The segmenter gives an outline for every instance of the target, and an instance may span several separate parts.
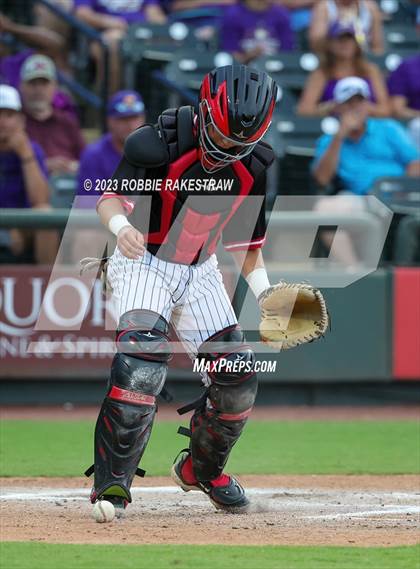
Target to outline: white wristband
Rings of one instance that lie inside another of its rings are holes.
[[[108,225],[109,230],[115,235],[117,236],[120,230],[124,227],[128,226],[132,227],[131,223],[127,220],[127,217],[122,214],[116,214],[109,220]]]
[[[261,267],[254,270],[247,275],[246,279],[250,288],[253,292],[257,299],[263,291],[270,287],[270,283],[267,275],[266,268]]]

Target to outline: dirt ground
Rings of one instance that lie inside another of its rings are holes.
[[[243,515],[233,515],[217,512],[205,496],[199,492],[184,493],[168,477],[144,478],[133,490],[133,502],[127,509],[124,517],[105,524],[97,524],[92,517],[92,507],[88,499],[91,482],[85,478],[0,478],[1,539],[64,543],[133,544],[160,543],[177,544],[319,545],[390,546],[415,544],[420,542],[420,477],[413,475],[385,476],[284,476],[271,475],[267,476],[244,476],[240,478],[252,502],[251,512]],[[378,420],[419,419],[419,406],[399,407],[258,407],[254,409],[253,420]],[[95,420],[99,408],[67,405],[49,408],[1,407],[0,412],[2,419]],[[158,420],[177,420],[176,407],[164,405],[159,408]]]
[[[205,496],[198,492],[185,493],[168,478],[146,478],[133,491],[133,502],[127,509],[122,519],[115,519],[112,523],[98,524],[93,520],[89,501],[90,481],[79,478],[5,478],[1,480],[1,539],[6,540],[27,540],[62,543],[120,543],[142,544],[151,543],[281,545],[335,545],[376,546],[411,545],[420,542],[420,477],[410,475],[392,476],[242,476],[241,481],[246,487],[253,506],[249,514],[235,515],[217,512]]]

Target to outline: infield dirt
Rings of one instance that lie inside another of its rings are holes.
[[[133,502],[127,509],[124,517],[109,524],[98,524],[91,517],[92,507],[88,500],[90,480],[77,478],[1,478],[1,539],[9,541],[39,541],[60,543],[135,544],[155,543],[183,544],[314,545],[394,546],[420,543],[420,477],[413,475],[383,476],[241,476],[240,480],[248,490],[252,503],[252,511],[245,515],[234,515],[217,512],[204,495],[197,492],[184,493],[165,477],[147,478],[133,489]]]

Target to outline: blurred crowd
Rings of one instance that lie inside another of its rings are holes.
[[[375,62],[375,58],[387,53],[383,24],[393,16],[383,11],[383,2],[394,2],[406,15],[405,24],[415,30],[420,28],[420,0],[245,0],[49,0],[51,4],[97,31],[109,49],[109,98],[106,108],[106,134],[86,128],[76,95],[60,79],[74,76],[76,67],[71,25],[40,2],[33,0],[31,14],[22,14],[22,10],[0,10],[0,208],[34,208],[46,210],[53,208],[52,189],[57,178],[66,176],[75,180],[75,192],[84,195],[84,179],[109,179],[120,159],[125,137],[148,119],[148,107],[139,92],[125,89],[121,44],[132,26],[144,22],[159,26],[178,21],[194,27],[200,40],[216,42],[219,50],[230,53],[239,62],[248,63],[280,53],[309,52],[315,53],[320,63],[308,76],[294,111],[297,117],[336,117],[340,124],[336,133],[321,135],[315,147],[312,174],[319,188],[327,188],[333,179],[339,179],[339,192],[344,199],[336,201],[334,212],[353,208],[349,197],[368,194],[377,178],[388,176],[419,176],[420,120],[420,53],[409,54],[387,75]],[[0,230],[0,262],[54,262],[60,237],[54,230],[27,231],[17,230]],[[86,44],[92,71],[90,87],[98,93],[105,77],[103,52],[98,41],[92,39]],[[331,211],[331,204],[320,200],[319,210]],[[348,246],[345,256],[351,260],[354,254]]]

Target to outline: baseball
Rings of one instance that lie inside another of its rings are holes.
[[[93,511],[93,516],[97,523],[101,523],[110,522],[114,519],[115,515],[115,510],[114,505],[110,502],[106,500],[99,500],[94,504]]]

